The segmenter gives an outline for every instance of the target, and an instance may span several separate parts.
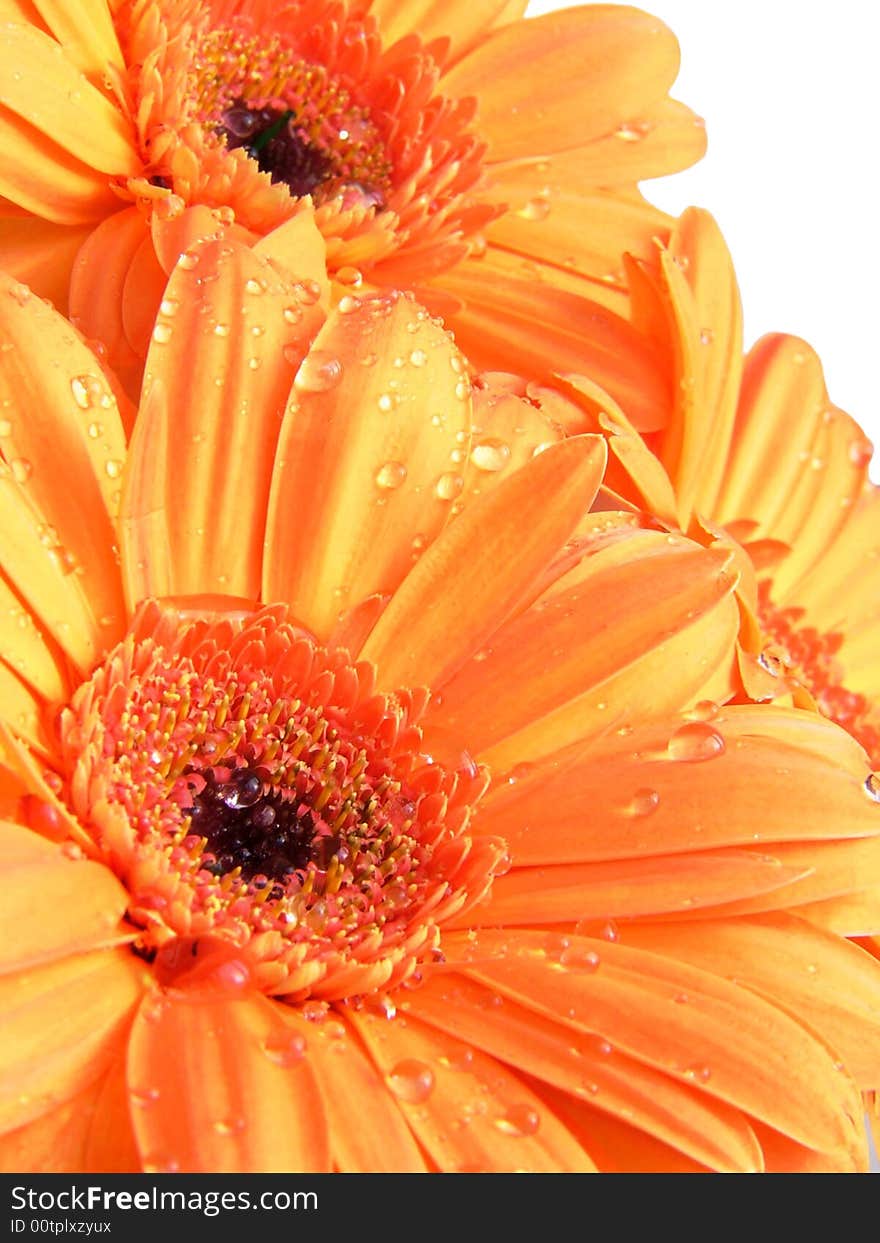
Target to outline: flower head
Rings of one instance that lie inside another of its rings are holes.
[[[175,265],[151,339],[142,404],[127,448],[120,405],[99,362],[56,313],[8,278],[0,289],[0,384],[4,385],[2,749],[0,852],[6,876],[0,975],[0,1157],[12,1168],[266,1170],[851,1169],[865,1164],[859,1089],[876,1088],[880,964],[813,918],[813,910],[845,901],[880,875],[880,813],[861,748],[813,711],[727,703],[736,685],[737,565],[728,548],[707,548],[641,515],[594,508],[606,454],[583,402],[494,375],[472,382],[442,326],[401,294],[345,300],[329,315],[280,264],[227,237],[192,245]]]
[[[670,223],[636,194],[636,181],[687,165],[703,154],[704,132],[689,110],[666,97],[679,65],[676,40],[662,24],[633,8],[598,5],[521,20],[522,5],[456,3],[444,6],[305,0],[279,5],[257,0],[134,0],[118,6],[92,0],[77,21],[57,14],[8,24],[2,33],[9,73],[7,173],[2,191],[9,205],[0,233],[0,263],[70,314],[137,388],[146,347],[142,327],[152,319],[179,246],[174,222],[185,207],[196,207],[201,236],[223,224],[253,243],[311,209],[326,248],[326,264],[341,286],[414,288],[464,330],[477,361],[509,366],[517,351],[512,334],[528,335],[538,297],[558,352],[571,355],[599,332],[600,352],[634,336],[618,313],[626,305],[619,254],[643,248]],[[542,372],[541,352],[532,350],[531,369]],[[482,296],[490,274],[496,289]]]

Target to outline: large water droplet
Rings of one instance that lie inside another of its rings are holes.
[[[518,1104],[510,1107],[502,1117],[495,1119],[494,1126],[505,1135],[515,1138],[524,1138],[534,1135],[540,1127],[540,1114],[532,1107],[526,1104]]]
[[[312,350],[303,360],[294,380],[295,387],[304,392],[324,392],[330,390],[340,382],[343,372],[342,362],[332,354],[323,350]]]
[[[171,340],[173,333],[172,326],[162,322],[157,322],[153,328],[152,339],[156,344],[163,344],[167,343]]]
[[[387,1078],[388,1085],[393,1093],[401,1100],[411,1104],[418,1104],[427,1100],[434,1088],[435,1076],[430,1067],[421,1061],[413,1059],[405,1059],[395,1065]]]
[[[470,452],[470,460],[477,469],[487,472],[496,472],[502,470],[510,460],[511,453],[510,446],[503,441],[496,439],[486,439],[476,444]]]
[[[407,476],[407,469],[400,461],[390,461],[383,464],[376,474],[375,479],[377,486],[384,490],[395,490],[403,484]]]
[[[447,473],[440,476],[435,486],[436,495],[443,500],[453,500],[460,494],[463,488],[463,480],[461,476],[453,473]]]
[[[669,739],[667,750],[670,757],[674,760],[688,762],[698,762],[714,759],[725,751],[725,743],[721,734],[709,724],[699,721],[694,721],[680,727]]]

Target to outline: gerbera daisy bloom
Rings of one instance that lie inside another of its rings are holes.
[[[201,1170],[852,1170],[866,1165],[859,1090],[878,1086],[880,963],[802,914],[880,875],[880,807],[861,747],[816,713],[774,706],[725,706],[739,617],[731,558],[627,513],[589,512],[606,462],[602,438],[577,433],[584,411],[554,395],[524,400],[514,378],[467,382],[464,362],[441,327],[404,295],[344,299],[312,338],[321,300],[298,305],[302,286],[247,247],[224,240],[195,246],[175,267],[152,338],[141,407],[128,449],[121,414],[96,358],[54,310],[6,277],[0,295],[3,460],[2,861],[0,1160],[6,1168]]]
[[[237,237],[257,239],[297,216],[312,201],[330,269],[342,286],[420,288],[422,300],[448,317],[476,362],[510,365],[525,348],[536,373],[545,355],[528,340],[537,314],[561,356],[613,366],[613,356],[627,354],[644,374],[626,390],[647,426],[657,418],[647,349],[615,310],[624,305],[620,253],[644,248],[670,222],[637,195],[636,181],[686,167],[705,150],[703,126],[687,108],[667,98],[679,64],[676,39],[660,22],[631,7],[586,6],[521,21],[524,3],[455,1],[442,6],[366,0],[299,0],[281,5],[260,0],[90,0],[72,11],[62,5],[8,5],[2,34],[4,166],[0,184],[7,214],[0,229],[0,265],[53,301],[108,350],[111,365],[137,382],[145,350],[141,325],[153,317],[167,274],[165,227],[186,206],[200,206],[202,234],[234,220]]]

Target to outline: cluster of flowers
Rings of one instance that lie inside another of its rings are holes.
[[[667,94],[679,66],[675,37],[646,13],[602,4],[527,19],[518,0],[3,0],[0,195],[0,864],[0,1167],[10,1170],[295,1171],[847,1171],[867,1168],[867,1131],[880,1079],[880,675],[880,498],[866,476],[872,448],[857,425],[829,401],[816,354],[791,336],[765,337],[744,358],[738,288],[722,235],[704,210],[670,219],[640,196],[638,181],[689,166],[705,147],[701,122]]]

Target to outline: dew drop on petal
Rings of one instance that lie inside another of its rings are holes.
[[[695,721],[682,726],[674,732],[669,740],[667,748],[670,759],[686,762],[700,762],[715,758],[724,752],[725,744],[722,735],[708,723]]]
[[[338,304],[337,309],[340,315],[349,315],[357,311],[361,304],[358,298],[351,295],[344,295],[340,300]]]
[[[223,989],[232,992],[240,992],[250,985],[250,971],[246,964],[237,959],[231,959],[219,965],[211,974],[212,980]]]
[[[421,367],[425,366],[428,360],[428,355],[424,350],[416,349],[410,353],[409,360],[412,365],[416,367]]]
[[[868,465],[872,458],[874,450],[873,444],[867,437],[860,437],[855,439],[850,443],[849,450],[849,455],[851,463],[858,468],[862,468]]]
[[[560,965],[586,973],[593,973],[599,969],[601,962],[600,956],[595,951],[586,949],[579,945],[573,945],[563,949],[559,957]]]
[[[526,1104],[518,1104],[510,1107],[502,1117],[495,1119],[494,1126],[502,1133],[513,1138],[524,1138],[535,1134],[540,1126],[540,1115],[537,1110]]]
[[[343,366],[340,360],[328,351],[312,350],[303,360],[294,380],[295,387],[301,391],[310,392],[327,392],[340,382],[343,372]]]
[[[435,488],[436,495],[443,500],[453,500],[460,494],[463,488],[463,480],[461,476],[454,473],[444,473],[437,481]]]
[[[876,772],[872,772],[866,779],[864,785],[865,790],[869,797],[880,804],[880,773]]]
[[[523,219],[531,221],[541,221],[547,218],[551,209],[551,205],[548,199],[542,196],[538,196],[525,203],[523,207],[518,210],[516,214]]]
[[[502,470],[510,460],[511,452],[509,445],[498,439],[488,439],[480,442],[473,447],[470,454],[470,460],[477,469],[487,472],[496,472]]]
[[[244,1131],[246,1124],[244,1118],[239,1117],[229,1119],[219,1120],[213,1124],[214,1131],[219,1135],[225,1137],[231,1137],[240,1134]]]
[[[149,1087],[145,1088],[132,1088],[129,1092],[129,1097],[132,1104],[139,1108],[148,1108],[156,1103],[160,1098],[160,1093],[158,1089],[154,1087]]]
[[[115,459],[109,459],[105,464],[105,472],[109,478],[114,479],[118,478],[122,471],[124,464],[121,460]]]
[[[435,1076],[430,1067],[423,1062],[413,1059],[405,1059],[395,1065],[387,1078],[388,1085],[392,1092],[401,1100],[411,1104],[418,1104],[427,1100],[434,1088]]]
[[[15,458],[9,461],[9,466],[14,479],[21,484],[25,483],[30,477],[33,471],[32,463],[28,459],[22,458]]]
[[[718,703],[713,700],[708,699],[697,702],[687,713],[687,716],[693,720],[704,721],[711,720],[718,716],[720,709]]]
[[[657,790],[647,787],[643,787],[635,791],[629,804],[627,810],[630,815],[636,817],[642,817],[650,815],[658,808],[660,801],[660,796]]]
[[[376,474],[375,479],[377,486],[383,490],[395,490],[403,484],[407,476],[407,469],[400,461],[390,461],[383,464]]]
[[[169,342],[173,334],[171,325],[161,322],[157,322],[153,328],[152,339],[156,344],[165,344]]]

